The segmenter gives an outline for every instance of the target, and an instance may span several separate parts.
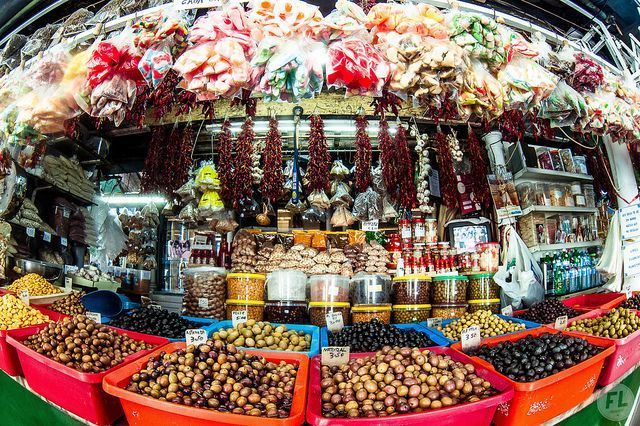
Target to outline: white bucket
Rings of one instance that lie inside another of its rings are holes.
[[[502,133],[499,131],[491,131],[483,136],[482,138],[485,143],[491,164],[491,168],[495,171],[496,166],[505,166],[505,159],[503,146],[502,139]]]

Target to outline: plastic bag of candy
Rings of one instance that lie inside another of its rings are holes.
[[[575,63],[575,51],[569,44],[565,44],[557,51],[550,51],[542,63],[545,68],[557,75],[562,79],[567,79],[572,73]]]
[[[383,43],[389,34],[415,34],[423,36],[427,36],[439,39],[447,39],[449,36],[444,17],[438,9],[424,3],[415,4],[409,3],[377,3],[369,10],[368,17],[367,28],[369,28],[374,39],[374,44]]]
[[[477,60],[471,60],[471,64],[465,76],[465,80],[459,101],[461,109],[461,116],[466,117],[473,115],[490,119],[495,118],[502,114],[504,107],[505,94],[502,86],[498,80],[490,73],[484,64]]]
[[[219,10],[210,10],[207,14],[200,17],[196,20],[190,30],[188,39],[190,43],[194,44],[212,41],[216,41],[228,37],[236,38],[238,42],[245,44],[249,48],[255,48],[256,43],[251,36],[251,22],[243,8],[237,4],[231,4]]]
[[[274,37],[285,38],[303,36],[314,39],[318,37],[322,28],[321,23],[323,18],[318,7],[299,0],[251,0],[249,4],[250,13],[249,18],[252,23],[251,28],[251,35],[254,40],[261,41],[267,37]]]
[[[446,16],[451,40],[469,53],[472,58],[476,58],[486,62],[491,66],[498,66],[505,62],[507,53],[505,49],[505,44],[496,21],[489,17],[455,11]]]
[[[344,0],[338,0],[335,5],[335,9],[323,19],[321,25],[322,29],[319,38],[326,43],[354,36],[366,39],[368,36],[366,25],[367,21],[367,16],[360,6],[350,1]]]
[[[538,117],[548,119],[552,128],[558,127],[571,126],[587,115],[587,107],[584,97],[572,88],[564,81],[560,81],[550,96],[541,102]]]
[[[503,67],[498,73],[498,79],[504,87],[506,96],[505,109],[517,109],[525,112],[538,106],[540,102],[550,96],[558,82],[558,78],[533,60],[522,55],[518,55]]]
[[[517,57],[536,58],[540,53],[537,44],[527,41],[522,34],[516,32],[510,28],[504,25],[498,25],[498,30],[505,45],[505,50],[507,55],[506,60],[508,62]]]
[[[50,49],[43,55],[41,59],[34,61],[32,65],[26,73],[27,84],[34,89],[41,88],[58,83],[62,80],[65,70],[70,58],[67,50],[58,45]]]

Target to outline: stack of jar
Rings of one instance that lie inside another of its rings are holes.
[[[430,295],[429,291],[431,278],[425,275],[407,275],[393,278],[393,292],[392,296],[393,302],[392,310],[393,318],[393,323],[397,324],[404,323],[414,323],[426,321],[431,315]]]
[[[442,272],[453,269],[453,262],[448,260],[448,243],[437,243],[437,223],[435,219],[415,217],[411,220],[405,219],[399,221],[399,233],[390,235],[386,249],[390,254],[390,260],[389,269],[395,269],[397,276],[435,272]]]
[[[391,312],[392,308],[391,301],[392,285],[391,278],[386,275],[367,275],[364,274],[355,276],[351,281],[350,287],[352,307],[351,310],[351,319],[352,323],[367,322],[376,318],[387,324],[391,323]]]
[[[247,311],[247,320],[253,319],[260,322],[264,319],[265,295],[265,284],[266,276],[261,274],[241,273],[232,273],[227,275],[227,288],[226,313],[226,320],[232,320],[235,312]]]
[[[475,244],[475,250],[470,252],[468,251],[458,253],[456,257],[456,264],[458,271],[463,273],[478,272],[497,272],[499,265],[499,243],[493,242]]]
[[[266,280],[267,301],[265,305],[264,315],[266,320],[273,323],[290,324],[304,324],[308,323],[307,298],[307,278],[305,273],[299,270],[278,270],[268,274]]]
[[[467,310],[467,292],[468,280],[467,276],[459,275],[452,275],[448,276],[437,276],[432,278],[431,287],[432,299],[432,309],[431,313],[432,317],[441,318],[457,318],[462,316]]]
[[[349,325],[350,321],[349,285],[350,279],[341,275],[325,274],[327,275],[316,275],[309,277],[310,301],[308,310],[311,324],[320,327],[326,326],[326,319],[328,314],[340,313],[344,325]]]
[[[500,287],[494,282],[493,277],[494,273],[481,272],[468,274],[469,282],[467,290],[468,312],[472,313],[481,310],[489,310],[496,314],[500,313]]]

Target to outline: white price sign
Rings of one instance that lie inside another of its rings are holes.
[[[209,305],[208,298],[198,298],[198,307],[204,309],[208,309],[209,307]]]
[[[326,321],[327,329],[332,332],[338,332],[342,330],[344,326],[344,322],[343,317],[341,312],[330,312],[325,315]]]
[[[427,325],[428,327],[437,328],[442,326],[442,318],[428,318],[427,321]]]
[[[247,322],[247,311],[232,311],[232,325],[235,329],[239,324]]]
[[[203,329],[186,329],[185,334],[186,346],[193,345],[198,346],[207,342],[207,331]]]
[[[632,239],[640,236],[640,204],[637,204],[625,207],[624,207],[619,210],[619,214],[621,230],[621,236],[622,240]]]
[[[19,291],[18,295],[20,299],[24,304],[28,306],[30,305],[29,298],[29,293],[27,289],[24,289]]]
[[[349,360],[350,351],[350,347],[332,347],[322,347],[321,360],[322,365],[326,365],[330,366],[347,364]]]
[[[478,325],[474,325],[463,330],[461,334],[461,342],[463,352],[476,349],[480,345],[481,337],[480,328]]]
[[[369,231],[373,232],[378,231],[379,227],[379,220],[375,219],[373,220],[365,221],[361,222],[361,230],[364,231]]]
[[[629,277],[637,275],[640,275],[640,242],[635,242],[631,243],[625,242],[623,245],[623,268],[625,277]]]
[[[51,234],[48,232],[44,231],[43,234],[43,241],[47,242],[51,242]]]
[[[178,10],[190,9],[205,8],[214,8],[220,6],[221,4],[220,0],[174,0],[173,3],[174,7]]]
[[[87,311],[85,315],[88,319],[92,320],[97,323],[100,324],[101,324],[101,314],[97,312],[91,312]]]
[[[31,227],[27,227],[29,228],[26,228],[26,232],[27,236],[32,238],[35,237],[35,228]]]
[[[568,316],[566,315],[562,315],[564,316],[557,317],[555,323],[555,329],[560,330],[565,330],[566,326],[567,328]]]
[[[151,309],[156,309],[160,310],[162,309],[161,305],[157,304],[150,304],[146,306]]]
[[[65,290],[71,290],[72,288],[72,282],[73,282],[71,277],[65,277],[64,284],[65,282]]]
[[[513,316],[513,309],[511,304],[508,305],[501,309],[501,314],[505,316]]]
[[[60,244],[65,247],[68,245],[68,241],[67,238],[63,237],[60,237]]]
[[[622,288],[622,289],[625,294],[627,299],[629,299],[633,297],[633,291],[630,283],[625,283]]]

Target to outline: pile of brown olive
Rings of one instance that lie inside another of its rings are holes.
[[[524,313],[518,316],[518,318],[542,324],[547,324],[554,323],[557,318],[565,315],[569,318],[573,318],[579,314],[573,309],[565,305],[559,299],[546,299],[533,305]]]
[[[81,300],[85,293],[82,291],[77,292],[73,292],[63,298],[56,301],[48,308],[51,310],[68,315],[74,315],[85,314],[86,310]]]
[[[420,412],[483,399],[496,394],[489,382],[477,376],[473,365],[455,361],[448,356],[414,348],[396,348],[386,347],[372,356],[351,359],[348,364],[337,366],[321,366],[322,410],[323,416],[332,418],[341,417],[355,418],[360,417],[377,417]]]
[[[640,294],[635,294],[634,296],[624,301],[620,304],[620,307],[624,308],[633,309],[640,309]]]
[[[278,364],[266,361],[263,357],[250,355],[232,345],[227,345],[220,341],[209,341],[197,347],[191,345],[171,353],[161,352],[157,357],[150,357],[145,368],[132,375],[127,390],[161,400],[183,405],[212,409],[218,411],[259,417],[284,418],[289,416],[293,398],[294,387],[297,373],[297,366],[282,361]]]
[[[578,331],[597,336],[615,339],[622,339],[640,329],[640,319],[633,310],[622,308],[615,308],[606,314],[596,318],[584,319],[573,322],[567,329],[567,331]]]
[[[125,333],[119,334],[114,330],[96,323],[81,314],[71,318],[66,318],[56,323],[50,323],[38,333],[27,338],[24,342],[26,346],[55,361],[82,372],[89,373],[96,373],[101,372],[121,363],[126,357],[139,351],[151,349],[153,345],[132,339]]]

